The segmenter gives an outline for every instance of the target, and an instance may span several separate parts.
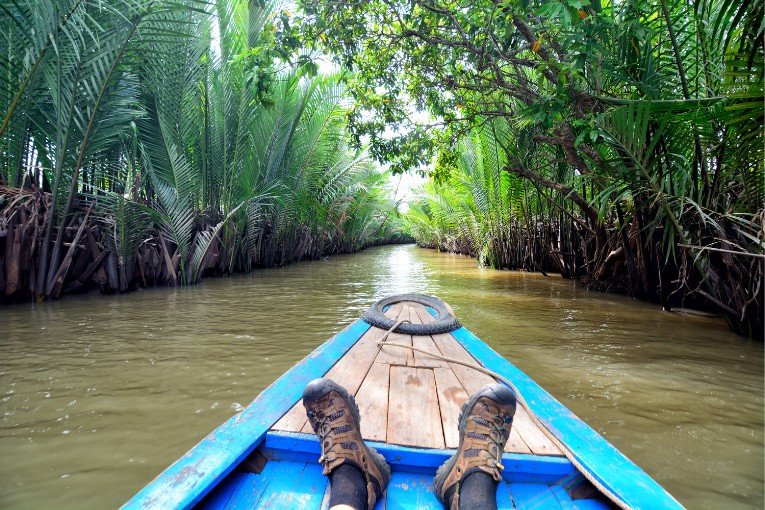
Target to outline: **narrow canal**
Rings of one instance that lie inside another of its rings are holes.
[[[188,290],[154,290],[113,297],[94,295],[67,298],[57,303],[0,307],[0,509],[72,509],[116,507],[224,420],[243,408],[262,389],[334,332],[353,321],[375,299],[396,292],[425,292],[450,302],[463,323],[523,370],[652,475],[689,508],[763,508],[763,346],[732,335],[720,319],[663,312],[657,307],[620,297],[586,292],[561,278],[476,268],[475,260],[406,246],[372,248],[364,253],[225,279],[210,279]]]

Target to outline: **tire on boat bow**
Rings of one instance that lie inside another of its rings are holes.
[[[414,324],[406,322],[399,325],[393,332],[404,334],[415,335],[429,335],[447,333],[463,327],[454,316],[449,306],[443,301],[437,298],[421,294],[399,294],[378,300],[362,315],[361,319],[371,325],[387,331],[394,326],[396,320],[388,317],[384,314],[385,309],[394,304],[407,301],[421,304],[436,311],[435,321],[424,324]]]

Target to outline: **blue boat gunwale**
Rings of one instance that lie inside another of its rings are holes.
[[[562,456],[552,455],[521,454],[505,452],[501,458],[505,469],[502,474],[504,479],[509,482],[556,484],[570,480],[572,476],[578,475],[578,471],[569,460]],[[376,441],[365,441],[382,455],[394,471],[434,474],[437,468],[442,464],[454,453],[453,449],[443,449],[411,447]],[[316,462],[320,454],[320,447],[317,437],[313,434],[285,431],[269,431],[258,451],[270,460],[281,460],[297,462]]]
[[[320,346],[276,380],[242,411],[218,427],[123,505],[123,509],[168,508],[190,508],[204,497],[267,438],[267,433],[276,421],[300,400],[303,387],[314,378],[323,376],[372,326],[358,319]],[[465,328],[461,327],[450,334],[484,366],[511,380],[524,397],[527,407],[553,435],[571,451],[579,464],[605,487],[633,508],[684,508],[671,495],[639,467],[524,373]],[[427,455],[427,450],[422,449],[422,455]]]

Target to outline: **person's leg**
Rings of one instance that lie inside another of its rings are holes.
[[[354,399],[346,390],[330,379],[317,379],[308,384],[303,393],[303,402],[309,421],[321,444],[321,455],[318,461],[322,464],[324,474],[330,478],[330,508],[337,510],[370,510],[385,490],[390,479],[390,468],[381,455],[364,443],[360,431],[360,420],[359,411]]]
[[[508,386],[498,383],[486,386],[471,396],[462,408],[459,420],[460,443],[458,451],[439,468],[434,479],[434,492],[441,502],[451,510],[497,509],[496,496],[497,483],[501,480],[502,465],[501,460],[505,445],[509,437],[516,406],[516,396]]]
[[[365,479],[363,473],[358,469],[350,464],[342,464],[333,470],[329,476],[331,485],[329,507],[336,510],[351,508],[355,510],[364,510],[367,506],[367,491]]]
[[[483,510],[497,510],[497,503],[496,499],[497,483],[492,476],[482,471],[476,471],[464,477],[459,485],[460,494],[459,497],[458,508],[462,510],[480,509]],[[456,483],[450,490],[452,494],[447,494],[446,502],[447,508],[451,508],[453,496],[456,491]]]

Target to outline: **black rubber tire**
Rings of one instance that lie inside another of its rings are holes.
[[[387,331],[395,324],[395,320],[385,316],[384,310],[387,306],[404,301],[412,301],[434,309],[437,313],[435,321],[425,324],[402,323],[393,332],[411,335],[428,335],[448,333],[462,327],[458,320],[453,316],[448,306],[440,299],[430,296],[419,294],[401,294],[384,298],[376,302],[362,315],[361,319],[371,325]]]

